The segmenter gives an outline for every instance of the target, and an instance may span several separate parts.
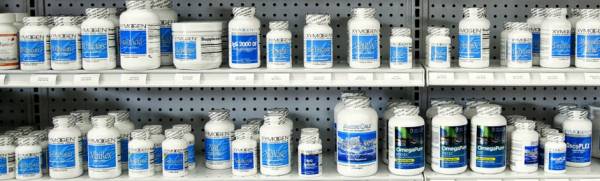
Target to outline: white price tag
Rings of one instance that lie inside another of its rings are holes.
[[[600,73],[584,73],[584,79],[586,83],[600,83]]]
[[[268,73],[264,75],[265,79],[265,82],[272,84],[288,84],[290,81],[290,74],[286,73]]]
[[[147,83],[147,74],[122,74],[121,77],[121,84],[126,85],[146,85]]]
[[[507,83],[526,83],[531,81],[531,78],[530,73],[505,73],[505,79]]]
[[[468,73],[469,80],[475,82],[480,82],[493,83],[495,79],[494,74],[495,73]]]
[[[32,85],[39,86],[52,86],[56,85],[57,75],[53,74],[35,74],[30,77],[30,82]]]
[[[99,85],[100,81],[100,74],[76,74],[75,76],[74,74],[73,81],[74,85],[80,85],[91,86],[95,86]]]
[[[254,84],[254,74],[252,73],[231,73],[233,74],[229,74],[229,81],[234,83],[243,84]]]
[[[306,74],[306,80],[311,82],[314,83],[326,83],[331,82],[332,78],[332,77],[331,73],[308,73],[310,74]]]
[[[348,76],[348,80],[351,81],[373,81],[374,77],[373,73],[349,73]]]
[[[430,73],[429,76],[429,80],[433,82],[446,83],[451,83],[453,82],[455,77],[454,78],[454,73]]]
[[[569,179],[542,179],[545,181],[569,181]]]
[[[565,73],[540,73],[540,78],[543,83],[563,83],[567,80],[566,79]]]
[[[0,74],[0,85],[5,85],[5,83],[6,75],[4,74]]]
[[[410,80],[410,74],[408,73],[385,73],[384,76],[384,80],[387,82],[409,82]]]
[[[175,74],[174,80],[175,78],[175,84],[180,85],[199,85],[201,80],[201,74]]]

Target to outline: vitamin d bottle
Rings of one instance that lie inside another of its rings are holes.
[[[57,17],[54,19],[55,25],[50,31],[51,41],[51,68],[54,70],[74,70],[81,69],[81,31],[80,27],[76,25],[76,18],[71,16],[67,16],[63,17]]]
[[[173,65],[173,49],[172,28],[172,24],[178,21],[178,17],[177,13],[172,8],[172,0],[152,0],[152,10],[158,17],[160,21],[160,43],[161,61],[161,65]]]
[[[377,114],[373,108],[371,108],[369,98],[360,96],[347,97],[344,101],[345,107],[339,112],[338,116],[336,132],[337,146],[337,170],[341,175],[354,177],[367,176],[375,174],[378,168],[378,142],[377,137],[378,123],[378,118]]]
[[[150,139],[154,144],[154,168],[156,172],[160,172],[162,169],[162,142],[166,139],[164,134],[163,136],[162,131],[162,126],[160,125],[146,125],[142,128],[147,130],[151,133]]]
[[[333,29],[329,25],[331,19],[329,15],[325,14],[307,14],[305,18],[306,24],[304,27],[304,54],[304,68],[329,68],[333,67]]]
[[[120,162],[121,146],[119,142],[120,135],[118,130],[114,126],[115,121],[113,116],[103,115],[101,116],[96,116],[92,117],[93,128],[88,133],[88,174],[90,178],[97,179],[115,178],[121,175],[121,166]]]
[[[533,64],[532,41],[532,35],[529,24],[522,22],[513,23],[513,27],[508,35],[507,40],[506,56],[507,62],[507,67],[512,68],[531,68]]]
[[[539,65],[540,61],[540,42],[541,38],[540,33],[542,24],[545,19],[545,9],[541,8],[532,8],[531,11],[531,16],[527,19],[527,23],[531,26],[533,45],[532,49],[533,55],[533,65]]]
[[[81,39],[82,49],[81,56],[83,69],[88,70],[101,70],[114,69],[116,66],[116,55],[115,32],[115,25],[112,21],[108,19],[109,11],[107,8],[88,8],[86,11],[87,19],[81,24]]]
[[[131,132],[131,141],[128,142],[128,176],[132,178],[136,178],[147,177],[153,176],[155,172],[154,167],[154,143],[150,139],[150,132],[146,129],[136,129]]]
[[[570,66],[571,46],[571,24],[566,18],[567,12],[567,8],[547,8],[546,11],[547,18],[543,22],[541,28],[541,43],[540,41],[541,49],[540,55],[541,57],[540,64],[542,67],[553,68],[565,68]]]
[[[184,133],[184,140],[185,140],[187,144],[187,148],[186,152],[187,158],[186,168],[189,170],[194,170],[196,166],[195,153],[195,137],[193,133],[192,135],[192,128],[190,124],[177,124],[172,126],[174,127],[172,128],[182,130]]]
[[[427,46],[427,52],[428,56],[427,63],[428,66],[434,68],[448,68],[451,66],[450,55],[450,48],[451,40],[449,36],[449,29],[447,28],[436,27],[436,28],[431,29],[431,35],[428,39]]]
[[[563,125],[563,131],[565,134],[565,142],[567,146],[566,157],[567,165],[571,167],[585,167],[591,165],[591,144],[592,126],[592,122],[587,118],[588,112],[585,110],[580,108],[576,108],[570,110],[567,114],[567,118]]]
[[[260,129],[260,149],[261,154],[260,159],[260,171],[262,175],[275,176],[284,175],[291,172],[291,134],[290,129],[285,126],[285,119],[279,115],[273,115],[267,114],[265,117],[265,123]]]
[[[477,113],[471,120],[471,151],[470,168],[474,171],[480,173],[499,173],[504,171],[506,167],[506,119],[501,114],[502,107],[494,104],[484,104],[476,107]]]
[[[517,172],[523,172],[528,173],[537,171],[538,167],[538,140],[539,136],[537,132],[534,130],[535,126],[535,122],[528,120],[520,120],[515,123],[516,130],[512,133],[511,144],[511,163],[510,167],[512,171]]]
[[[422,173],[425,167],[425,152],[424,148],[425,142],[425,133],[424,120],[418,115],[419,111],[418,106],[408,105],[403,105],[401,106],[397,106],[394,110],[394,116],[389,121],[387,135],[388,145],[389,151],[388,155],[389,159],[388,168],[391,173],[398,175],[416,175]]]
[[[600,14],[600,10],[596,9],[581,9],[581,19],[577,23],[575,27],[576,36],[574,37],[576,40],[576,47],[575,49],[576,53],[575,66],[579,68],[600,68],[600,22],[599,18]]]
[[[377,68],[381,65],[380,56],[380,39],[379,41],[380,33],[380,22],[374,17],[376,12],[374,8],[352,8],[352,18],[348,20],[349,48],[348,61],[351,68]]]
[[[210,169],[226,169],[231,167],[231,160],[230,156],[232,136],[235,127],[229,116],[229,110],[225,109],[217,109],[209,111],[209,115],[210,121],[206,123],[204,128],[205,132],[205,149],[206,167]]]
[[[56,179],[76,178],[83,174],[81,152],[82,154],[81,136],[81,132],[75,125],[75,118],[69,115],[64,116],[57,116],[53,118],[54,128],[49,132],[48,137],[49,173],[50,177]]]
[[[566,173],[566,159],[567,145],[564,143],[565,139],[565,135],[561,133],[549,134],[545,145],[544,158],[545,162],[544,171],[547,173]]]
[[[451,104],[443,105],[438,107],[438,114],[432,119],[431,158],[431,163],[433,171],[444,174],[458,174],[466,171],[467,167],[467,119],[461,114],[462,110],[462,106]]]
[[[303,128],[300,139],[298,149],[298,174],[303,177],[316,177],[321,176],[323,171],[322,164],[323,164],[322,147],[321,139],[319,137],[319,132],[318,128]]]
[[[91,115],[91,111],[87,110],[78,110],[70,113],[70,115],[74,117],[76,125],[79,129],[81,133],[81,141],[82,153],[81,151],[82,159],[82,166],[83,170],[87,170],[88,166],[88,159],[87,161],[88,155],[87,149],[88,143],[87,138],[87,134],[92,128],[91,119],[90,121]]]
[[[466,68],[480,68],[489,67],[490,62],[489,57],[489,47],[490,43],[489,36],[490,22],[485,17],[485,8],[464,8],[463,11],[464,18],[459,23],[458,48],[459,66]]]
[[[390,55],[390,68],[395,69],[408,69],[412,68],[413,64],[412,51],[412,46],[411,29],[398,27],[393,27],[391,31],[389,57]]]
[[[47,17],[25,17],[24,20],[25,26],[19,30],[19,52],[20,70],[50,70],[50,29],[46,25],[47,21]]]
[[[229,30],[229,66],[232,68],[259,68],[261,63],[260,58],[260,20],[255,17],[255,7],[234,7],[233,10],[234,18],[230,21],[228,26]]]
[[[161,59],[160,26],[161,22],[158,16],[150,9],[152,4],[152,0],[127,0],[126,2],[127,10],[121,14],[120,19],[119,40],[120,46],[120,59],[122,68],[128,70],[142,70],[155,69],[160,67]]]
[[[258,171],[257,166],[258,159],[257,156],[257,142],[252,138],[253,134],[250,130],[239,129],[235,131],[235,139],[232,143],[232,174],[235,176],[247,176],[256,175]]]
[[[15,143],[14,138],[7,135],[0,135],[0,167],[5,169],[0,170],[0,179],[14,179],[15,177]]]
[[[559,103],[557,107],[557,110],[560,112],[553,118],[553,122],[552,127],[559,130],[563,130],[563,124],[567,118],[567,114],[569,110],[577,108],[577,104],[567,103]]]
[[[18,58],[18,40],[17,36],[18,30],[13,24],[15,21],[15,14],[11,13],[0,13],[0,42],[2,42],[2,46],[0,46],[0,69],[4,70],[9,69],[14,69],[18,68],[19,63]]]
[[[288,28],[288,21],[270,21],[269,24],[270,31],[266,34],[267,42],[267,68],[292,68],[292,56],[291,41],[292,35]]]
[[[506,66],[507,64],[507,49],[509,48],[507,42],[508,36],[510,32],[511,32],[513,28],[513,24],[517,22],[505,22],[504,25],[504,29],[501,33],[501,45],[500,50],[501,48],[500,59],[500,65],[502,66]]]
[[[128,168],[127,164],[128,158],[128,143],[130,134],[135,128],[134,124],[129,120],[129,113],[126,111],[122,110],[118,110],[116,111],[109,111],[108,114],[109,116],[113,116],[115,120],[114,126],[117,128],[120,134],[120,138],[119,142],[121,147],[121,154],[120,152],[121,157],[120,162],[122,166],[121,167],[121,168],[126,169]]]
[[[186,153],[187,147],[187,142],[183,138],[184,134],[182,130],[178,129],[166,129],[165,132],[166,140],[163,141],[162,146],[163,168],[162,177],[183,177],[187,175],[188,171],[186,168],[187,157]]]
[[[15,168],[16,175],[16,179],[20,180],[37,179],[42,177],[42,168],[41,170],[42,157],[41,159],[42,150],[39,144],[38,137],[34,136],[26,136],[17,138],[17,143],[18,145],[15,149],[15,154],[16,170]]]

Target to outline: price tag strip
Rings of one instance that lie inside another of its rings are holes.
[[[147,74],[122,74],[121,77],[121,84],[124,85],[132,85],[139,86],[146,85],[147,83]]]
[[[255,75],[252,73],[233,73],[228,75],[230,76],[228,77],[230,82],[236,84],[254,84],[255,79]]]
[[[176,86],[177,85],[199,85],[201,82],[201,74],[175,74],[174,78]]]
[[[57,75],[53,74],[32,74],[30,78],[30,83],[35,86],[55,86],[56,84],[57,79]]]
[[[100,82],[100,74],[77,74],[73,76],[73,81],[74,85],[94,86],[98,86]]]

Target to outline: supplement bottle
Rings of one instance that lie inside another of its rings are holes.
[[[517,22],[505,22],[504,25],[504,29],[501,33],[501,37],[500,50],[501,48],[500,55],[500,65],[502,66],[506,66],[507,64],[507,57],[506,55],[508,47],[507,41],[509,33],[511,32],[513,28],[513,24]]]
[[[15,21],[13,25],[17,28],[17,31],[21,29],[24,25],[24,20],[23,22],[24,17],[29,17],[29,14],[27,13],[13,13],[15,16]]]
[[[544,162],[544,147],[545,143],[547,140],[547,135],[558,133],[559,133],[559,131],[555,129],[549,128],[545,128],[539,133],[540,135],[538,146],[538,166],[542,168],[543,168]]]
[[[288,28],[288,21],[270,21],[269,24],[270,31],[266,34],[267,48],[267,68],[292,68],[292,48],[291,41],[292,35]]]
[[[502,107],[495,104],[484,104],[476,107],[477,113],[472,119],[470,125],[471,137],[470,142],[471,140],[470,169],[478,173],[499,173],[504,171],[506,167],[506,126],[507,122],[505,118],[501,115]]]
[[[337,148],[337,170],[340,175],[347,176],[356,177],[373,175],[377,172],[378,166],[378,140],[377,136],[378,124],[378,117],[377,113],[370,105],[370,101],[368,97],[356,96],[352,96],[344,100],[345,107],[339,112],[338,116],[336,132]]]
[[[427,41],[427,55],[428,53],[427,65],[432,68],[449,68],[451,65],[450,54],[451,40],[449,36],[449,29],[447,28],[436,27],[431,30],[431,35]]]
[[[322,147],[322,143],[319,137],[319,132],[318,128],[303,128],[302,131],[298,147],[298,172],[299,176],[304,177],[317,177],[322,175],[323,170],[322,163],[323,165]]]
[[[389,55],[390,57],[390,69],[409,69],[413,67],[412,47],[413,49],[411,34],[411,29],[398,27],[393,27],[391,31]]]
[[[427,34],[425,38],[425,46],[426,48],[429,47],[429,38],[432,36],[432,32],[436,29],[438,28],[436,27],[427,27]],[[430,54],[427,53],[425,56],[425,60],[429,60],[430,58]],[[428,61],[422,61],[423,65],[428,66]],[[426,50],[427,52],[429,51],[427,50]]]
[[[215,109],[208,112],[210,120],[206,123],[204,128],[205,132],[205,139],[204,143],[205,151],[206,167],[210,169],[227,169],[231,167],[231,160],[230,156],[232,136],[235,126],[231,120],[229,114],[229,110],[225,109]]]
[[[507,67],[512,68],[531,68],[533,64],[532,41],[532,35],[529,24],[522,22],[513,23],[513,27],[508,35],[506,45],[506,53]]]
[[[150,132],[146,129],[136,129],[131,132],[131,139],[128,143],[128,176],[132,178],[136,178],[147,177],[153,176],[155,172],[154,165],[154,143],[150,139]]]
[[[119,141],[121,149],[121,154],[120,152],[121,157],[120,162],[122,166],[120,167],[125,170],[129,167],[127,166],[128,156],[128,146],[129,136],[130,134],[135,128],[134,124],[129,120],[129,114],[127,111],[121,110],[117,110],[115,111],[109,111],[108,114],[109,116],[113,116],[115,120],[114,127],[119,131],[120,135]]]
[[[47,130],[36,130],[38,131],[34,131],[27,135],[35,136],[38,138],[39,142],[38,144],[40,145],[42,149],[41,158],[41,164],[42,172],[43,174],[47,174],[49,172],[49,168],[48,149],[48,134]]]
[[[438,114],[438,110],[439,106],[449,104],[455,104],[455,101],[448,98],[432,98],[431,103],[430,101],[430,106],[426,111],[425,115],[425,119],[426,123],[425,122],[426,130],[426,139],[424,140],[429,140],[429,142],[432,138],[431,126],[432,124],[432,118],[436,116]],[[426,155],[426,161],[431,164],[431,145],[432,144],[427,141],[426,142],[427,144],[425,145]]]
[[[252,138],[253,134],[250,130],[240,129],[235,131],[235,139],[232,143],[232,174],[235,176],[249,176],[257,174],[257,164],[258,160],[257,155],[257,142]]]
[[[488,104],[489,104],[489,101],[485,100],[479,100],[475,99],[473,100],[468,100],[465,104],[464,112],[464,116],[469,120],[470,120],[478,113],[476,108],[481,105]]]
[[[557,110],[560,112],[553,118],[553,122],[552,127],[559,130],[563,130],[563,124],[567,118],[567,114],[569,110],[577,108],[577,104],[569,103],[559,103],[557,107]]]
[[[187,157],[186,152],[188,143],[183,139],[184,134],[182,130],[178,129],[166,129],[165,132],[166,139],[162,143],[163,170],[162,175],[164,177],[183,177],[188,174],[188,170],[186,169]]]
[[[290,129],[287,128],[285,124],[285,119],[279,115],[273,115],[267,114],[265,117],[265,123],[260,129],[260,149],[261,154],[260,159],[260,171],[262,175],[273,176],[285,175],[291,172],[291,157],[292,159],[291,150],[291,134]]]
[[[565,135],[561,133],[549,134],[545,144],[544,161],[545,159],[544,168],[545,173],[566,173],[566,159],[567,145],[564,143],[565,139]]]
[[[327,14],[307,14],[305,18],[306,24],[303,29],[304,45],[303,50],[304,64],[304,68],[333,68],[333,30],[330,26],[331,17]]]
[[[162,126],[160,125],[146,125],[142,128],[149,131],[151,136],[150,135],[150,140],[153,142],[154,146],[154,168],[156,172],[160,172],[162,169],[162,142],[166,139],[165,135],[162,134]]]
[[[186,151],[187,158],[186,167],[189,170],[194,170],[196,166],[195,151],[195,137],[193,133],[192,135],[192,126],[189,124],[175,124],[177,125],[173,125],[173,129],[180,129],[184,133],[183,137],[187,144]]]
[[[187,22],[173,23],[172,27],[173,29],[173,38],[174,50],[173,63],[177,69],[189,69],[193,70],[204,69],[212,69],[219,68],[222,62],[223,54],[223,44],[222,40],[223,22],[217,21],[207,22]]]
[[[354,96],[367,96],[365,92],[364,91],[356,90],[346,90],[341,93],[339,101],[338,101],[334,107],[334,128],[336,128],[335,124],[337,123],[337,116],[341,110],[345,107],[344,100],[349,97]]]
[[[0,47],[0,69],[3,70],[10,69],[14,69],[18,68],[19,63],[18,58],[18,40],[17,36],[18,30],[13,24],[15,21],[15,14],[11,13],[0,13],[0,41],[2,44]]]
[[[75,117],[68,115],[63,116],[57,116],[53,118],[53,122],[54,128],[48,132],[48,138],[49,174],[51,178],[56,179],[76,178],[83,174],[82,163],[82,157],[81,132],[75,125]]]
[[[395,114],[394,112],[397,107],[404,105],[412,105],[412,102],[405,100],[392,100],[394,101],[389,101],[386,106],[386,110],[384,111],[383,118],[383,125],[382,130],[388,130],[388,125],[389,121]],[[383,163],[388,164],[388,151],[389,153],[388,146],[388,136],[383,136],[383,140],[382,143],[386,143],[382,145],[381,154],[380,152],[381,156],[380,157]]]
[[[579,68],[600,68],[600,20],[599,18],[600,14],[600,10],[596,9],[581,9],[581,19],[577,22],[575,30],[576,36],[574,37],[576,42],[576,48],[574,49],[576,57],[575,62],[575,66]]]
[[[261,64],[260,48],[261,50],[260,41],[260,20],[255,17],[255,7],[234,7],[233,12],[234,18],[228,23],[229,33],[229,64],[230,68],[259,68]]]
[[[92,129],[92,125],[90,120],[91,116],[91,111],[87,110],[78,110],[70,113],[70,115],[74,117],[75,121],[75,124],[80,131],[81,133],[81,146],[82,150],[81,154],[82,162],[82,166],[83,170],[87,170],[88,156],[87,147],[88,143],[87,138],[87,133]]]
[[[398,175],[416,175],[422,173],[425,167],[425,152],[424,148],[425,140],[425,131],[424,120],[418,114],[420,109],[416,106],[410,105],[402,105],[395,108],[394,111],[394,115],[389,121],[387,132],[388,142],[387,142],[389,150],[388,156],[389,158],[388,168],[391,173]]]
[[[459,66],[465,68],[482,68],[489,67],[490,63],[489,56],[489,48],[490,44],[489,35],[490,23],[485,16],[485,8],[464,8],[463,11],[464,18],[459,23],[458,46]]]
[[[97,179],[101,179],[116,178],[122,174],[120,161],[121,147],[119,141],[120,135],[118,130],[114,126],[115,121],[113,116],[105,115],[92,117],[93,128],[88,133],[88,174],[90,178]]]
[[[24,20],[25,26],[19,30],[19,52],[20,70],[50,70],[50,29],[46,25],[48,18],[44,17],[25,17]]]
[[[54,20],[55,26],[50,30],[51,64],[51,68],[54,70],[77,70],[82,68],[81,55],[81,31],[80,27],[76,23],[76,18],[72,16],[65,16],[61,17],[56,17]]]
[[[15,177],[15,142],[13,137],[5,135],[0,135],[0,168],[4,168],[0,170],[0,179],[4,180],[7,179],[14,179]]]
[[[292,120],[288,118],[289,110],[286,108],[281,107],[277,108],[271,108],[266,110],[267,114],[272,115],[278,115],[284,119],[285,121],[284,123],[286,127],[291,131],[289,132],[293,132],[294,125]]]
[[[535,122],[528,120],[520,120],[515,123],[516,130],[512,133],[511,146],[511,162],[510,167],[512,171],[517,172],[521,172],[528,173],[537,171],[538,167],[538,148],[538,140],[539,136],[537,132],[534,130],[535,126]]]
[[[541,8],[533,8],[529,11],[531,11],[531,15],[527,20],[526,22],[531,26],[532,36],[532,41],[533,45],[532,49],[533,55],[533,65],[539,65],[540,63],[540,45],[541,35],[540,33],[542,24],[545,19],[545,9]]]
[[[172,27],[173,23],[177,22],[178,18],[177,12],[172,9],[172,0],[152,0],[152,10],[158,17],[160,21],[160,43],[161,61],[161,65],[173,65],[173,48]]]
[[[121,14],[119,22],[120,23],[119,34],[120,59],[121,67],[126,70],[145,70],[160,68],[161,58],[160,26],[161,22],[158,16],[151,10],[152,0],[127,0],[126,2],[127,10]]]
[[[82,66],[84,70],[103,70],[114,69],[116,66],[116,54],[115,31],[115,25],[112,21],[108,19],[109,13],[109,9],[105,8],[88,8],[86,11],[87,19],[81,24],[81,38],[82,50],[81,54],[82,62]]]
[[[548,68],[565,68],[570,66],[571,46],[571,24],[566,18],[567,12],[567,8],[547,8],[546,11],[547,18],[543,22],[541,28],[541,39],[540,44],[541,48],[540,55],[540,66]]]
[[[563,131],[565,134],[565,142],[567,146],[566,157],[567,166],[574,167],[585,167],[591,165],[591,146],[592,126],[592,122],[587,118],[588,112],[584,109],[579,108],[575,108],[570,110],[567,114],[567,118],[563,125]]]
[[[17,141],[18,146],[15,149],[15,158],[16,166],[15,170],[16,174],[16,179],[20,180],[37,179],[42,178],[42,170],[41,166],[42,160],[41,156],[42,152],[42,149],[39,144],[38,137],[34,136],[24,136],[18,138]]]
[[[380,22],[375,17],[376,12],[374,8],[352,8],[352,17],[348,22],[349,48],[348,61],[351,68],[377,68],[381,66],[380,53]]]
[[[462,106],[451,104],[443,105],[438,107],[438,113],[432,120],[432,125],[431,130],[432,134],[431,141],[431,166],[433,171],[444,174],[457,174],[465,172],[468,164],[467,161],[467,119],[461,114],[462,110]]]

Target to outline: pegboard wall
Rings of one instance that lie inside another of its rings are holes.
[[[8,88],[6,89],[0,89],[0,109],[0,126],[0,131],[3,131],[12,127],[27,125],[38,125],[34,112],[39,108],[35,102],[36,97],[33,96],[33,92],[38,90],[27,88]]]

